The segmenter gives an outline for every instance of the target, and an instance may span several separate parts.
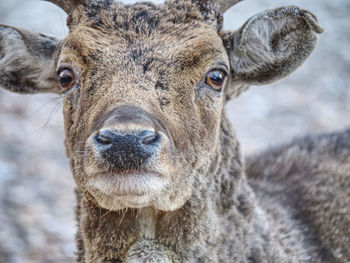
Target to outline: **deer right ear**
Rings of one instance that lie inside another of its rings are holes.
[[[11,91],[25,94],[32,93],[47,92],[60,93],[56,75],[56,59],[60,44],[60,41],[52,37],[46,36],[42,34],[37,34],[29,32],[25,30],[2,25],[0,25],[0,86]]]
[[[311,54],[317,43],[318,36],[323,30],[318,24],[316,18],[313,14],[294,6],[265,11],[249,19],[241,29],[235,32],[224,32],[223,41],[229,56],[232,72],[232,80],[237,83],[251,85],[259,85],[271,83],[288,75],[298,68],[307,58]]]

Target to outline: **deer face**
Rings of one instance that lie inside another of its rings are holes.
[[[76,180],[81,187],[92,195],[103,208],[114,209],[133,207],[154,206],[160,210],[172,210],[181,206],[190,197],[193,178],[198,169],[208,165],[208,161],[217,150],[221,115],[224,102],[225,87],[229,74],[229,60],[221,39],[217,32],[216,27],[206,24],[195,11],[190,23],[183,23],[183,12],[169,17],[167,7],[158,7],[151,5],[137,4],[129,7],[111,5],[107,10],[100,8],[98,22],[92,22],[86,17],[87,22],[78,24],[63,43],[59,56],[57,68],[65,95],[64,106],[67,134],[66,144],[73,159],[73,167],[80,167],[75,170]],[[180,22],[168,22],[177,18]],[[121,16],[125,20],[116,22]],[[118,27],[116,23],[128,25]]]
[[[103,208],[114,210],[152,206],[158,210],[171,211],[180,207],[190,198],[194,184],[194,178],[204,176],[218,153],[220,132],[224,103],[228,97],[239,93],[240,87],[271,82],[288,74],[301,64],[311,52],[317,40],[316,32],[321,31],[313,15],[303,10],[293,7],[267,11],[252,18],[237,32],[224,32],[221,28],[221,12],[228,8],[224,3],[196,2],[170,2],[157,6],[150,4],[125,5],[108,1],[92,2],[54,1],[69,11],[68,23],[70,32],[67,38],[61,41],[6,27],[2,28],[2,49],[8,56],[2,56],[0,63],[7,72],[0,74],[0,83],[7,89],[22,92],[53,91],[63,95],[67,151],[76,181],[84,194]],[[13,57],[21,46],[27,46],[31,47],[16,55],[24,57],[29,65],[20,65]],[[37,55],[39,43],[45,52]],[[8,45],[15,38],[17,47]]]

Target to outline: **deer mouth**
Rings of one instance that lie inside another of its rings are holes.
[[[166,189],[168,184],[165,178],[156,172],[151,172],[143,170],[126,170],[126,171],[102,173],[98,173],[88,179],[86,186],[88,190],[96,200],[101,207],[111,210],[117,210],[125,208],[139,208],[151,206],[153,201],[155,201],[160,194]]]
[[[127,169],[125,170],[119,170],[97,173],[96,176],[107,176],[111,177],[116,176],[125,176],[123,177],[132,176],[141,176],[145,175],[146,176],[150,175],[161,176],[158,172],[146,169]]]

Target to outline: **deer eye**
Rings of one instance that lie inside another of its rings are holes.
[[[64,91],[66,91],[72,87],[75,82],[75,77],[73,71],[69,69],[65,68],[60,71],[59,72],[59,84],[60,88]]]
[[[205,83],[213,89],[217,91],[221,91],[222,87],[224,86],[227,74],[222,70],[210,70],[206,75],[205,79]]]

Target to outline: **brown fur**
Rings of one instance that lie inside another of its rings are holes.
[[[348,261],[347,247],[348,237],[338,231],[347,231],[349,211],[344,207],[349,194],[341,184],[331,185],[340,195],[335,194],[334,202],[323,202],[326,191],[316,183],[312,186],[316,194],[306,193],[296,186],[291,194],[305,194],[298,199],[286,200],[272,194],[275,177],[284,178],[294,169],[280,174],[279,165],[274,163],[276,156],[255,159],[249,162],[248,171],[253,189],[248,185],[238,143],[224,112],[224,104],[229,97],[236,96],[251,84],[264,84],[282,78],[296,69],[311,53],[317,42],[317,36],[322,30],[312,14],[295,6],[266,11],[252,18],[238,31],[225,33],[222,29],[222,11],[227,10],[227,4],[201,1],[174,1],[159,5],[144,3],[129,5],[107,1],[68,1],[66,7],[63,1],[52,1],[61,6],[69,13],[68,22],[70,32],[67,38],[61,41],[43,36],[33,39],[32,33],[4,26],[0,27],[0,85],[9,90],[26,93],[48,91],[60,93],[57,85],[45,81],[54,78],[52,68],[70,67],[76,74],[76,83],[72,89],[63,94],[66,137],[65,143],[74,177],[77,183],[77,217],[79,229],[77,234],[78,262],[260,262],[329,262],[333,260]],[[161,151],[146,167],[158,174],[160,178],[136,176],[132,182],[115,175],[112,164],[104,163],[94,152],[91,139],[100,129],[108,127],[148,126],[158,127],[163,135]],[[337,169],[337,162],[349,164],[349,149],[345,144],[342,159],[334,158],[334,162],[328,167],[313,166],[307,173],[306,182],[314,183],[318,179],[326,180],[330,171],[335,172],[346,184],[349,175],[344,168]],[[213,69],[226,67],[230,74],[229,81],[222,91],[215,91],[204,83],[205,73]],[[125,124],[116,120],[116,116],[124,113],[127,107],[135,116],[144,115],[142,123]],[[305,174],[303,163],[294,163],[301,172],[279,182],[283,190],[283,183]],[[50,65],[46,71],[33,70],[33,65]],[[338,209],[345,216],[333,217],[332,209]],[[330,209],[327,217],[320,220],[325,208]],[[317,156],[308,153],[308,157],[317,164]],[[304,151],[295,151],[294,158],[304,155]],[[305,211],[297,208],[309,202],[316,205],[305,205]],[[292,163],[287,155],[281,162]],[[33,47],[42,46],[42,55]],[[332,184],[333,180],[329,178],[325,185]],[[325,139],[325,149],[331,144]],[[311,207],[317,211],[306,210]],[[284,150],[278,156],[286,154]]]

